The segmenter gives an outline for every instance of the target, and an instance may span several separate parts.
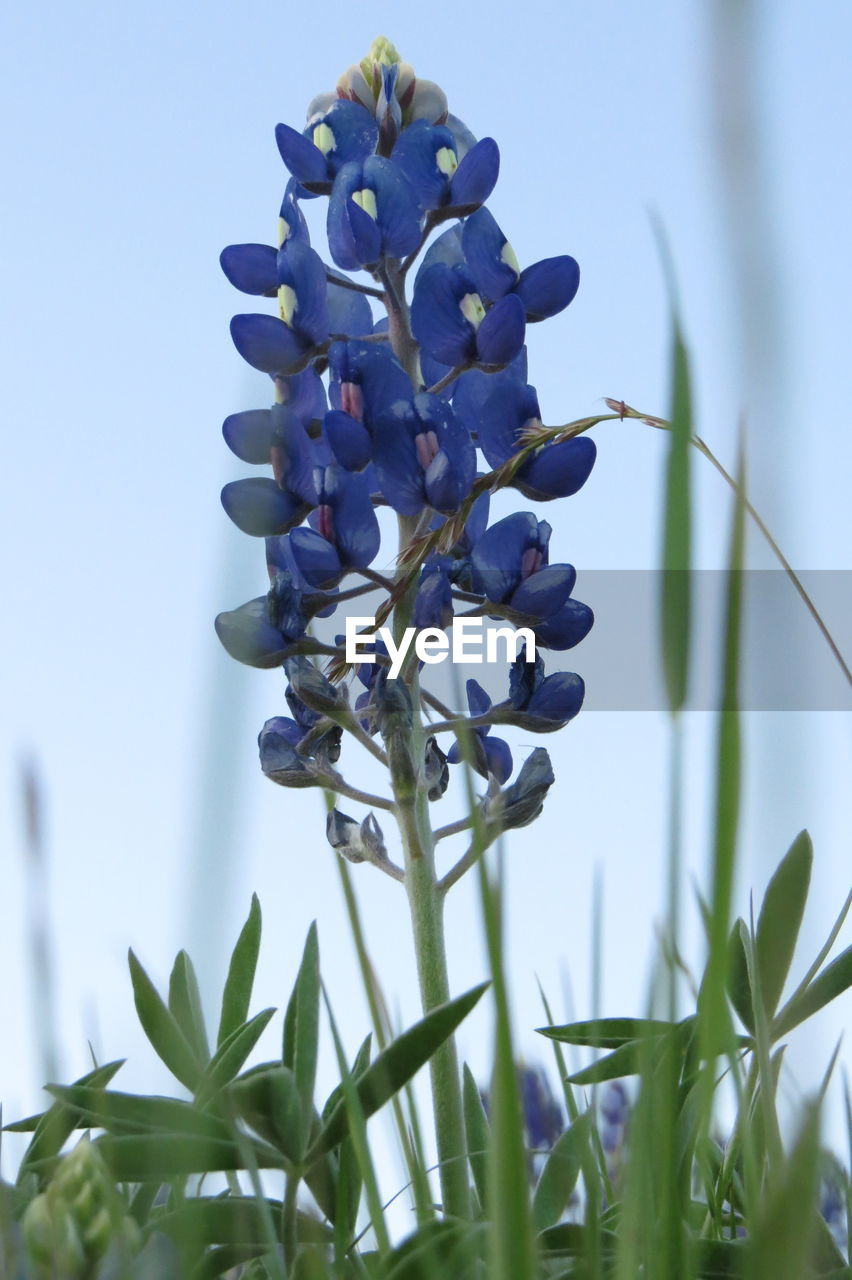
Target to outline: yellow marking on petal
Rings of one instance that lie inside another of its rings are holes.
[[[455,153],[451,148],[443,147],[436,152],[436,161],[438,169],[447,176],[452,176],[458,167],[458,161]]]
[[[521,276],[520,268],[518,260],[512,245],[506,240],[501,251],[501,261],[512,269],[516,276]]]
[[[377,207],[375,194],[370,188],[364,188],[352,194],[352,200],[356,204],[375,221],[377,220]]]
[[[290,226],[287,220],[279,216],[277,226],[277,245],[280,249],[290,236],[291,232]]]
[[[336,138],[330,126],[323,122],[314,127],[312,135],[312,139],[315,146],[321,151],[323,155],[327,155],[336,148]]]
[[[484,306],[478,293],[467,293],[460,301],[460,309],[464,317],[473,325],[474,329],[478,329],[486,314]]]
[[[293,317],[298,307],[298,302],[296,294],[292,287],[288,285],[281,285],[278,290],[279,310],[280,316],[283,322],[292,328]]]

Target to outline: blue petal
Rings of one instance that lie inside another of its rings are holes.
[[[370,434],[363,424],[341,410],[330,410],[324,417],[324,432],[336,460],[341,466],[350,471],[361,471],[371,460],[372,443]]]
[[[309,244],[310,238],[306,221],[296,198],[297,183],[292,178],[286,189],[279,212],[279,217],[285,226],[279,228],[279,238],[282,243],[289,240],[299,240]]]
[[[450,625],[453,615],[451,584],[446,574],[442,570],[430,571],[424,570],[421,576],[415,600],[413,615],[413,624],[418,628],[434,627],[445,628]]]
[[[292,319],[292,326],[299,335],[303,335],[315,347],[327,339],[329,331],[326,272],[322,259],[310,246],[300,240],[286,241],[277,255],[277,280],[279,285],[286,285],[292,288],[296,296],[296,306]]]
[[[321,184],[328,180],[328,168],[325,156],[310,139],[286,124],[278,124],[275,131],[276,142],[281,156],[288,169],[300,184]]]
[[[339,580],[343,570],[337,551],[331,544],[313,529],[302,526],[292,530],[289,536],[291,554],[301,575],[310,588],[328,588],[334,586]]]
[[[561,651],[574,647],[589,633],[594,621],[593,612],[587,605],[572,599],[565,604],[562,609],[542,623],[535,625],[534,630],[539,644],[546,648]]]
[[[535,618],[548,619],[560,610],[570,596],[576,581],[576,572],[573,566],[566,564],[557,564],[542,567],[523,580],[512,595],[510,601],[511,608]]]
[[[231,657],[248,665],[268,669],[282,665],[286,642],[281,632],[270,623],[266,597],[259,597],[232,611],[220,613],[215,620],[215,629],[222,644]]]
[[[276,317],[258,314],[243,314],[233,317],[230,327],[232,339],[239,353],[248,364],[265,373],[286,375],[303,369],[309,361],[313,352],[313,347]]]
[[[282,534],[301,522],[308,508],[299,499],[282,489],[270,478],[259,477],[239,480],[225,485],[221,494],[222,505],[228,515],[241,531],[252,536],[264,537]]]
[[[373,316],[368,298],[363,294],[336,284],[328,283],[327,288],[328,320],[329,331],[334,334],[352,337],[369,334],[373,331]]]
[[[527,705],[534,692],[544,680],[544,663],[540,656],[536,654],[535,663],[527,663],[523,655],[519,655],[512,665],[509,678],[509,697],[515,710],[523,710]]]
[[[258,296],[274,296],[277,289],[276,263],[277,251],[271,246],[256,244],[229,245],[220,254],[220,263],[223,271],[230,283],[243,292]]]
[[[466,294],[476,292],[475,282],[463,266],[452,267],[437,262],[419,277],[411,307],[411,323],[415,338],[433,358],[448,366],[460,364],[473,357],[476,351],[476,331],[460,310],[460,302]]]
[[[583,703],[585,691],[584,681],[576,673],[558,672],[545,678],[532,695],[525,709],[526,713],[533,716],[565,723],[577,715]]]
[[[520,352],[524,344],[526,319],[523,304],[515,294],[508,294],[493,305],[480,325],[476,335],[477,361],[485,365],[504,366],[510,363]]]
[[[364,187],[362,165],[356,162],[350,162],[342,167],[336,176],[329,200],[327,215],[327,233],[330,251],[334,262],[346,271],[358,269],[369,261],[376,261],[381,253],[381,238],[377,223],[351,200],[351,195]]]
[[[282,404],[275,404],[270,411],[273,425],[272,458],[276,482],[307,504],[314,505],[317,501],[314,471],[316,464],[315,454],[312,443],[301,421],[290,408]]]
[[[462,249],[462,237],[463,225],[458,222],[445,231],[432,242],[422,258],[415,280],[415,293],[421,277],[429,268],[437,263],[442,263],[448,266],[464,265],[464,255]]]
[[[335,145],[327,154],[326,158],[328,170],[333,178],[344,163],[364,160],[375,151],[378,140],[378,127],[374,117],[363,105],[347,100],[338,100],[322,115],[312,119],[305,133],[310,136],[314,128],[321,123],[327,124],[334,135]]]
[[[519,585],[522,574],[522,558],[525,551],[539,543],[538,521],[532,512],[516,512],[504,518],[486,530],[472,550],[471,559],[475,590],[486,595],[491,602],[500,603],[506,600]]]
[[[423,209],[430,210],[436,208],[445,202],[449,187],[448,175],[438,167],[436,156],[439,149],[449,149],[455,154],[455,140],[450,130],[443,126],[434,126],[423,120],[418,120],[402,131],[391,153],[392,160],[408,180],[415,191]]]
[[[580,275],[579,266],[572,257],[565,255],[537,262],[523,271],[517,284],[516,291],[524,305],[528,322],[539,321],[557,314],[570,304],[578,291]]]
[[[498,177],[500,160],[498,146],[492,138],[486,137],[477,142],[464,156],[451,180],[449,203],[455,208],[465,209],[478,206],[484,203],[494,189]]]
[[[462,246],[467,263],[483,296],[495,301],[515,287],[519,277],[515,269],[501,257],[507,239],[488,209],[482,207],[465,221],[462,236]]]
[[[329,489],[328,498],[333,511],[334,531],[334,542],[343,564],[351,568],[363,568],[368,566],[378,553],[380,545],[380,530],[370,496],[370,491],[365,476],[347,472],[339,468],[331,467],[326,470],[326,484]]]
[[[416,416],[411,405],[401,401],[393,410],[379,417],[374,425],[373,438],[373,461],[382,492],[387,502],[400,514],[409,516],[418,514],[425,504],[424,474],[419,464],[414,439]]]
[[[480,373],[481,383],[463,387],[453,401],[458,410],[460,400],[462,415],[466,409],[470,416],[466,418],[470,429],[477,432],[477,442],[490,466],[498,467],[517,451],[520,431],[530,418],[538,418],[540,414],[535,389],[522,382],[508,369],[492,375]]]
[[[276,717],[266,723],[260,733],[258,740],[260,762],[263,773],[273,777],[278,774],[297,776],[308,772],[304,761],[287,738],[274,727],[281,718]]]
[[[378,156],[372,156],[364,162],[364,178],[368,185],[375,191],[379,226],[381,230],[381,251],[383,255],[402,256],[412,252],[419,245],[421,233],[421,207],[416,193],[408,180],[392,161]]]
[[[228,416],[223,423],[223,436],[229,448],[242,461],[253,465],[268,464],[270,460],[270,452],[272,436],[272,421],[270,411],[263,409],[236,413]]]
[[[521,467],[513,483],[526,496],[534,500],[545,500],[573,495],[584,485],[594,465],[596,454],[596,446],[593,440],[585,435],[542,448]]]
[[[488,770],[502,786],[511,775],[513,768],[513,760],[509,746],[503,739],[489,735],[482,740]]]
[[[477,717],[487,714],[492,706],[491,698],[477,680],[471,678],[466,681],[466,693],[469,710],[471,717]]]
[[[312,366],[286,379],[279,379],[277,385],[285,404],[296,414],[305,425],[309,425],[313,420],[322,420],[327,408],[326,390],[320,376]]]

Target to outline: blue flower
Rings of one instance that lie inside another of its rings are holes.
[[[475,474],[475,450],[467,429],[456,418],[450,406],[434,395],[419,392],[410,402],[398,401],[390,411],[378,418],[374,432],[373,457],[377,476],[386,501],[402,515],[416,515],[426,504],[446,514],[455,512],[470,490]]]
[[[375,152],[379,134],[377,124],[370,112],[355,102],[341,100],[333,103],[327,111],[313,115],[302,133],[285,124],[276,126],[276,140],[280,154],[290,172],[308,195],[327,194],[336,175],[345,164],[364,160]]]
[[[472,732],[473,746],[472,767],[486,779],[491,775],[502,785],[512,775],[513,763],[510,748],[504,740],[491,736],[489,725],[475,727]],[[480,717],[488,714],[492,706],[491,698],[475,679],[468,679],[466,686],[468,706],[471,717]],[[450,763],[459,763],[465,757],[457,740],[451,747],[447,757]]]
[[[374,427],[379,415],[398,400],[410,400],[412,393],[411,381],[388,346],[350,342],[334,342],[328,351],[331,376],[330,396],[333,408],[324,418],[324,434],[337,461],[348,470],[362,471],[372,459],[372,439]]]
[[[473,588],[495,604],[502,604],[529,618],[538,643],[552,649],[567,649],[580,642],[591,628],[594,618],[588,606],[570,599],[576,577],[574,567],[568,564],[548,565],[548,546],[551,530],[546,521],[539,522],[531,512],[512,514],[489,528],[476,543],[471,554]]]
[[[343,567],[351,569],[366,568],[379,552],[380,533],[367,482],[364,476],[351,473],[334,464],[317,469],[315,475],[318,503],[309,518],[311,526],[320,537],[333,546]]]
[[[413,625],[419,629],[430,627],[445,629],[451,625],[453,618],[452,590],[449,572],[452,561],[447,557],[430,557],[422,568],[413,611]]]
[[[274,578],[267,596],[254,599],[232,611],[223,612],[215,619],[215,628],[222,644],[231,656],[248,665],[264,668],[279,667],[292,645],[303,639],[309,619],[325,601],[322,595],[308,596],[297,588],[291,575],[285,572],[277,572]]]
[[[461,236],[462,252],[483,296],[495,301],[510,292],[516,293],[523,304],[527,321],[536,322],[557,314],[570,304],[579,288],[579,266],[572,257],[565,255],[542,260],[521,271],[513,249],[490,212],[483,207],[465,220]]]
[[[524,343],[525,321],[523,305],[515,295],[507,295],[486,311],[472,275],[464,265],[450,266],[439,261],[422,273],[416,282],[411,311],[411,322],[414,335],[428,355],[444,365],[455,366],[471,363],[497,367],[508,365],[518,354]]]
[[[460,161],[455,136],[448,127],[432,125],[424,120],[417,120],[405,129],[397,139],[391,157],[409,180],[425,210],[430,211],[446,206],[460,213],[476,208],[488,198],[496,183],[499,171],[499,151],[493,139],[485,137],[475,144]]]
[[[501,381],[492,388],[481,382],[462,380],[452,402],[477,435],[477,442],[491,467],[499,467],[517,452],[521,445],[524,430],[541,424],[540,410],[535,388],[501,375]],[[530,455],[515,473],[511,484],[531,500],[546,500],[573,495],[582,487],[592,470],[596,457],[596,445],[587,435],[544,445]]]
[[[535,663],[528,663],[522,654],[513,664],[510,673],[510,701],[514,711],[509,722],[532,732],[551,732],[561,728],[577,715],[584,701],[585,687],[581,678],[574,673],[557,672],[545,677],[543,660],[537,655]]]
[[[370,156],[364,161],[345,164],[335,179],[329,201],[327,221],[328,240],[333,260],[343,269],[350,270],[375,264],[384,256],[400,257],[414,250],[419,244],[422,212],[416,193],[403,173],[392,161],[380,156]]]

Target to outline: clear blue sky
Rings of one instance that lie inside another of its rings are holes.
[[[238,669],[217,646],[212,616],[263,590],[262,555],[221,513],[218,489],[241,472],[219,435],[225,414],[267,403],[265,379],[246,371],[229,343],[228,318],[243,307],[216,264],[225,243],[271,240],[284,177],[272,134],[279,119],[300,126],[306,104],[384,32],[425,77],[438,80],[474,133],[494,135],[502,150],[502,178],[490,204],[522,261],[569,251],[582,264],[581,294],[566,314],[535,332],[530,364],[549,423],[594,413],[608,395],[658,414],[666,409],[668,324],[650,213],[668,230],[694,366],[700,432],[731,462],[739,413],[747,414],[752,489],[799,567],[849,569],[851,451],[846,388],[852,291],[848,149],[852,117],[846,84],[852,13],[842,0],[807,8],[788,0],[755,2],[755,34],[745,78],[718,79],[721,3],[503,3],[287,6],[274,3],[122,6],[83,1],[16,8],[6,16],[0,70],[9,196],[3,212],[5,495],[0,516],[5,615],[0,776],[4,891],[0,900],[5,1055],[0,1083],[7,1116],[36,1107],[38,1068],[28,1021],[16,760],[24,750],[37,756],[47,787],[52,877],[48,905],[59,990],[62,1073],[69,1078],[86,1069],[88,1036],[101,1057],[130,1054],[124,1087],[164,1086],[135,1026],[124,955],[129,943],[160,979],[185,942],[215,981],[255,888],[268,922],[257,1004],[281,1003],[310,919],[318,918],[325,966],[350,1045],[365,1031],[332,853],[324,842],[321,797],[272,788],[256,768],[255,735],[263,719],[284,709],[279,676]],[[519,1039],[526,1054],[542,1057],[535,973],[560,1007],[567,974],[578,1017],[590,1012],[591,888],[596,867],[604,882],[603,1012],[639,1012],[662,894],[668,734],[661,715],[596,713],[549,741],[558,779],[543,821],[509,841],[509,919]],[[742,911],[799,828],[810,826],[818,846],[809,948],[848,888],[849,714],[750,716]],[[626,423],[598,430],[599,462],[587,487],[552,517],[560,555],[582,568],[653,568],[658,557],[662,435]],[[377,965],[404,1020],[418,1009],[404,903],[399,889],[363,867],[357,881]],[[478,981],[484,965],[472,891],[456,890],[448,921],[456,989]],[[704,867],[710,716],[690,721],[691,866]],[[699,563],[722,563],[728,505],[721,482],[698,464]],[[797,1079],[807,1086],[827,1060],[844,1011],[819,1026],[814,1069],[794,1054]],[[463,1048],[480,1071],[487,1057],[484,1018],[463,1036]],[[734,112],[734,131],[720,147],[720,102]],[[736,122],[751,110],[759,130],[750,141]]]

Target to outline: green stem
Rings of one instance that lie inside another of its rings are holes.
[[[443,916],[443,896],[438,887],[434,855],[434,841],[423,769],[426,737],[421,714],[419,681],[415,670],[411,683],[413,718],[410,740],[399,749],[386,745],[394,794],[395,814],[403,843],[406,887],[410,911],[422,1007],[425,1014],[450,999]],[[466,1219],[471,1214],[460,1068],[455,1043],[451,1036],[429,1061],[443,1213]],[[412,335],[404,285],[404,269],[397,263],[388,263],[382,273],[393,350],[417,389],[420,384],[419,348]],[[393,625],[397,641],[411,619],[417,586],[413,580],[394,610]],[[420,532],[417,517],[399,517],[399,548],[400,554]],[[410,751],[410,760],[401,756]]]

